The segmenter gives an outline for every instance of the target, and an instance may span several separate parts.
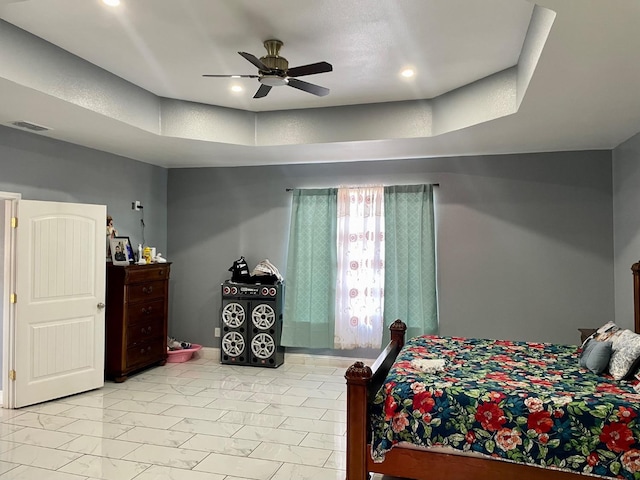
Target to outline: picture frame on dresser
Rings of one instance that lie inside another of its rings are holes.
[[[134,261],[131,255],[132,250],[130,246],[130,241],[129,237],[121,236],[113,237],[109,239],[111,249],[112,263],[115,265],[128,265]]]

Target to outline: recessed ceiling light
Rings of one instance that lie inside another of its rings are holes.
[[[413,69],[409,68],[407,68],[401,72],[401,75],[406,78],[408,78],[413,77],[415,73]]]
[[[120,5],[120,0],[102,0],[104,4],[114,7]]]
[[[231,87],[231,90],[234,92],[242,92],[244,88],[238,85],[235,85]]]

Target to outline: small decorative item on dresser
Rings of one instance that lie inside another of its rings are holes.
[[[128,265],[133,261],[131,254],[130,242],[129,237],[113,237],[109,239],[111,250],[112,260],[114,265]]]
[[[118,231],[115,229],[112,216],[107,214],[106,221],[106,230],[107,246],[106,244],[107,249],[106,253],[107,261],[112,261],[112,256],[110,243],[110,239],[118,236]]]

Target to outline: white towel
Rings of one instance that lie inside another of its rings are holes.
[[[411,366],[417,370],[426,373],[435,373],[439,372],[444,371],[444,367],[446,362],[444,359],[415,359],[411,361]]]

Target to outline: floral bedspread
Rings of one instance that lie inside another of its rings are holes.
[[[579,367],[579,349],[574,346],[448,337],[422,336],[410,340],[400,353],[383,386],[374,399],[372,426],[372,454],[375,461],[382,461],[386,452],[399,442],[408,442],[422,447],[447,446],[466,452],[474,452],[504,460],[566,470],[605,477],[640,479],[640,395],[634,391],[632,382],[615,381],[609,376],[597,375]],[[423,363],[414,359],[445,359],[444,369],[434,373],[424,373]]]

